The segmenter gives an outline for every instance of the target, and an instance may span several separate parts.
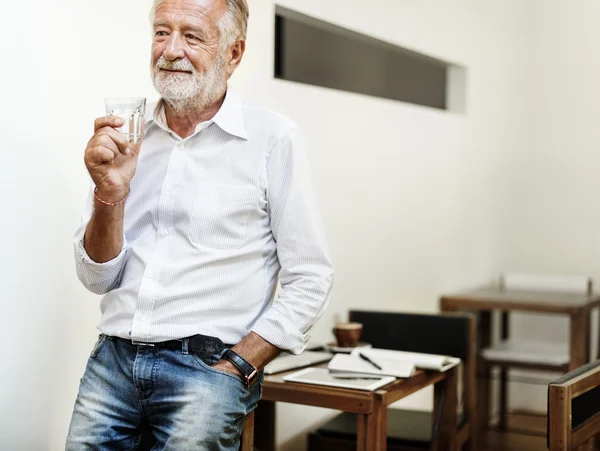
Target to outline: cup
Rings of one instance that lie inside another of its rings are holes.
[[[343,322],[341,323],[337,323],[333,329],[333,334],[335,335],[338,347],[355,347],[359,344],[359,340],[361,335],[363,326],[362,323],[356,322]]]
[[[146,98],[123,97],[125,98],[105,98],[106,115],[120,116],[125,122],[125,125],[116,129],[126,135],[129,143],[138,143],[141,139],[146,103]]]

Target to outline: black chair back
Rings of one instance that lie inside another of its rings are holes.
[[[464,316],[447,314],[441,315],[375,311],[350,310],[348,320],[363,323],[363,329],[360,341],[368,343],[375,348],[444,355],[461,358],[463,360],[469,359],[468,353],[469,347],[469,318]]]

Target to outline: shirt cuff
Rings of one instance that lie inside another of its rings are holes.
[[[123,267],[124,261],[128,246],[125,236],[123,236],[123,245],[120,252],[115,258],[103,263],[99,263],[92,260],[89,256],[84,246],[85,226],[81,230],[77,235],[74,241],[76,256],[78,263],[78,268],[82,273],[83,278],[90,283],[99,283],[109,281],[113,281],[118,278]]]
[[[303,334],[296,326],[293,322],[283,315],[272,306],[265,314],[261,316],[252,329],[253,331],[272,344],[277,347],[291,352],[295,354],[300,354],[306,348],[309,338],[309,334]]]

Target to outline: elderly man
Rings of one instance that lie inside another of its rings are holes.
[[[226,84],[244,55],[248,10],[246,0],[157,0],[153,7],[152,77],[161,98],[146,120],[143,143],[132,144],[116,129],[124,122],[115,116],[96,119],[95,131],[86,148],[84,160],[94,184],[83,220],[74,240],[77,277],[92,292],[104,295],[101,302],[100,336],[91,353],[76,401],[67,440],[67,450],[136,449],[143,428],[150,430],[157,450],[237,450],[244,416],[254,409],[261,396],[263,366],[284,349],[299,354],[305,347],[312,327],[327,306],[332,283],[333,272],[312,186],[307,154],[300,131],[290,120],[255,105],[244,103]],[[282,288],[275,298],[278,278]]]

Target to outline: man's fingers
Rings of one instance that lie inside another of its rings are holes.
[[[127,138],[124,134],[117,131],[111,127],[103,127],[97,132],[96,136],[100,137],[105,136],[111,139],[117,146],[120,153],[127,156],[130,152],[130,145]]]
[[[85,161],[92,161],[98,164],[102,162],[112,162],[120,153],[118,146],[112,139],[112,138],[106,135],[95,135],[89,142],[86,148],[85,155]],[[89,156],[98,153],[98,149],[104,149],[101,153],[104,157],[93,156]],[[108,153],[112,154],[108,159]]]
[[[103,134],[101,135],[97,135],[93,141],[91,147],[95,147],[99,146],[104,147],[113,152],[115,157],[121,153],[117,144],[110,136]]]
[[[88,149],[85,155],[85,159],[87,164],[93,166],[99,165],[113,162],[115,157],[115,152],[108,148],[100,145]]]
[[[114,128],[123,126],[125,122],[123,118],[116,116],[110,115],[102,117],[96,119],[94,123],[94,133],[97,133],[101,129],[105,127],[110,127]]]

